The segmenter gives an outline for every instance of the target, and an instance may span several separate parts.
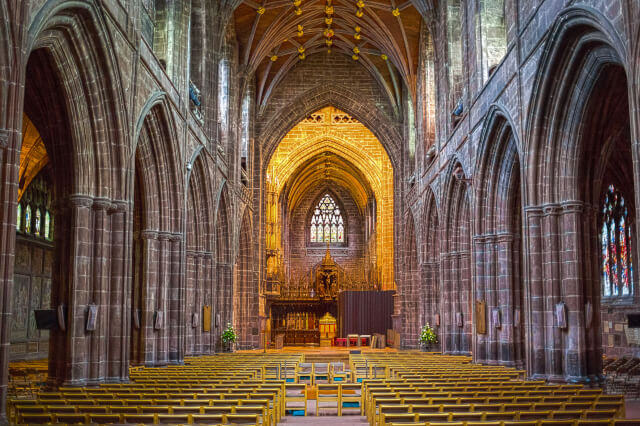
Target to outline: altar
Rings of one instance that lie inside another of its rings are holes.
[[[343,269],[333,258],[328,246],[324,258],[312,268],[304,282],[299,282],[294,286],[279,286],[280,292],[270,295],[268,302],[268,309],[270,320],[270,342],[281,340],[284,346],[324,347],[335,345],[335,337],[345,337],[349,334],[372,335],[376,333],[385,333],[386,329],[391,328],[391,316],[393,309],[392,292],[379,290],[366,285],[350,283]]]

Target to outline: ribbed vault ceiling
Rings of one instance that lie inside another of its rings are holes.
[[[377,80],[394,104],[399,104],[402,91],[401,82],[405,83],[415,101],[420,31],[422,17],[410,1],[379,0],[244,0],[235,11],[235,24],[241,51],[240,59],[249,73],[255,72],[257,79],[257,100],[259,105],[265,104],[270,94],[280,81],[284,79],[295,64],[314,54],[344,54],[356,61]]]

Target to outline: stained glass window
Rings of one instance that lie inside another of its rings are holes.
[[[27,233],[31,233],[31,221],[32,217],[31,212],[31,206],[29,205],[28,204],[25,210],[24,222],[24,231]]]
[[[18,204],[17,209],[17,215],[16,226],[16,230],[19,231],[21,230],[22,214],[22,205],[20,204]]]
[[[35,214],[35,230],[34,234],[37,236],[40,236],[41,234],[41,211],[40,209],[36,209]]]
[[[313,215],[311,219],[310,232],[310,241],[313,243],[344,243],[344,221],[339,208],[332,197],[328,194],[325,194],[316,207]]]
[[[48,211],[45,213],[44,230],[44,237],[47,239],[51,240],[51,221],[51,217],[49,212]]]
[[[602,293],[604,297],[619,296],[630,296],[633,292],[633,275],[631,238],[632,234],[632,227],[625,200],[614,186],[609,185],[602,210],[601,247],[602,253],[601,257],[602,263]]]

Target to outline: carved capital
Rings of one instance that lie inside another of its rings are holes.
[[[92,207],[95,210],[102,210],[107,211],[111,208],[112,204],[110,200],[105,198],[97,198],[93,200]]]
[[[129,209],[129,202],[122,200],[116,200],[111,202],[111,205],[109,209],[109,214],[122,213],[126,213]]]
[[[564,212],[573,213],[580,213],[584,211],[584,203],[580,201],[567,201],[562,203],[562,208]]]
[[[69,196],[69,202],[70,206],[77,207],[84,207],[88,208],[92,206],[93,202],[93,198],[91,196],[80,194],[74,194]]]
[[[142,239],[149,240],[154,240],[158,239],[158,233],[157,231],[149,230],[144,230],[140,232],[140,236]]]

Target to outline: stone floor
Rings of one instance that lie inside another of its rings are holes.
[[[366,417],[362,416],[344,416],[340,417],[336,416],[308,416],[304,417],[300,416],[288,416],[283,418],[279,424],[285,424],[288,426],[296,426],[325,425],[329,426],[357,425],[364,425],[368,424]]]
[[[629,419],[640,419],[640,400],[627,400],[625,403],[625,410],[626,418]]]

